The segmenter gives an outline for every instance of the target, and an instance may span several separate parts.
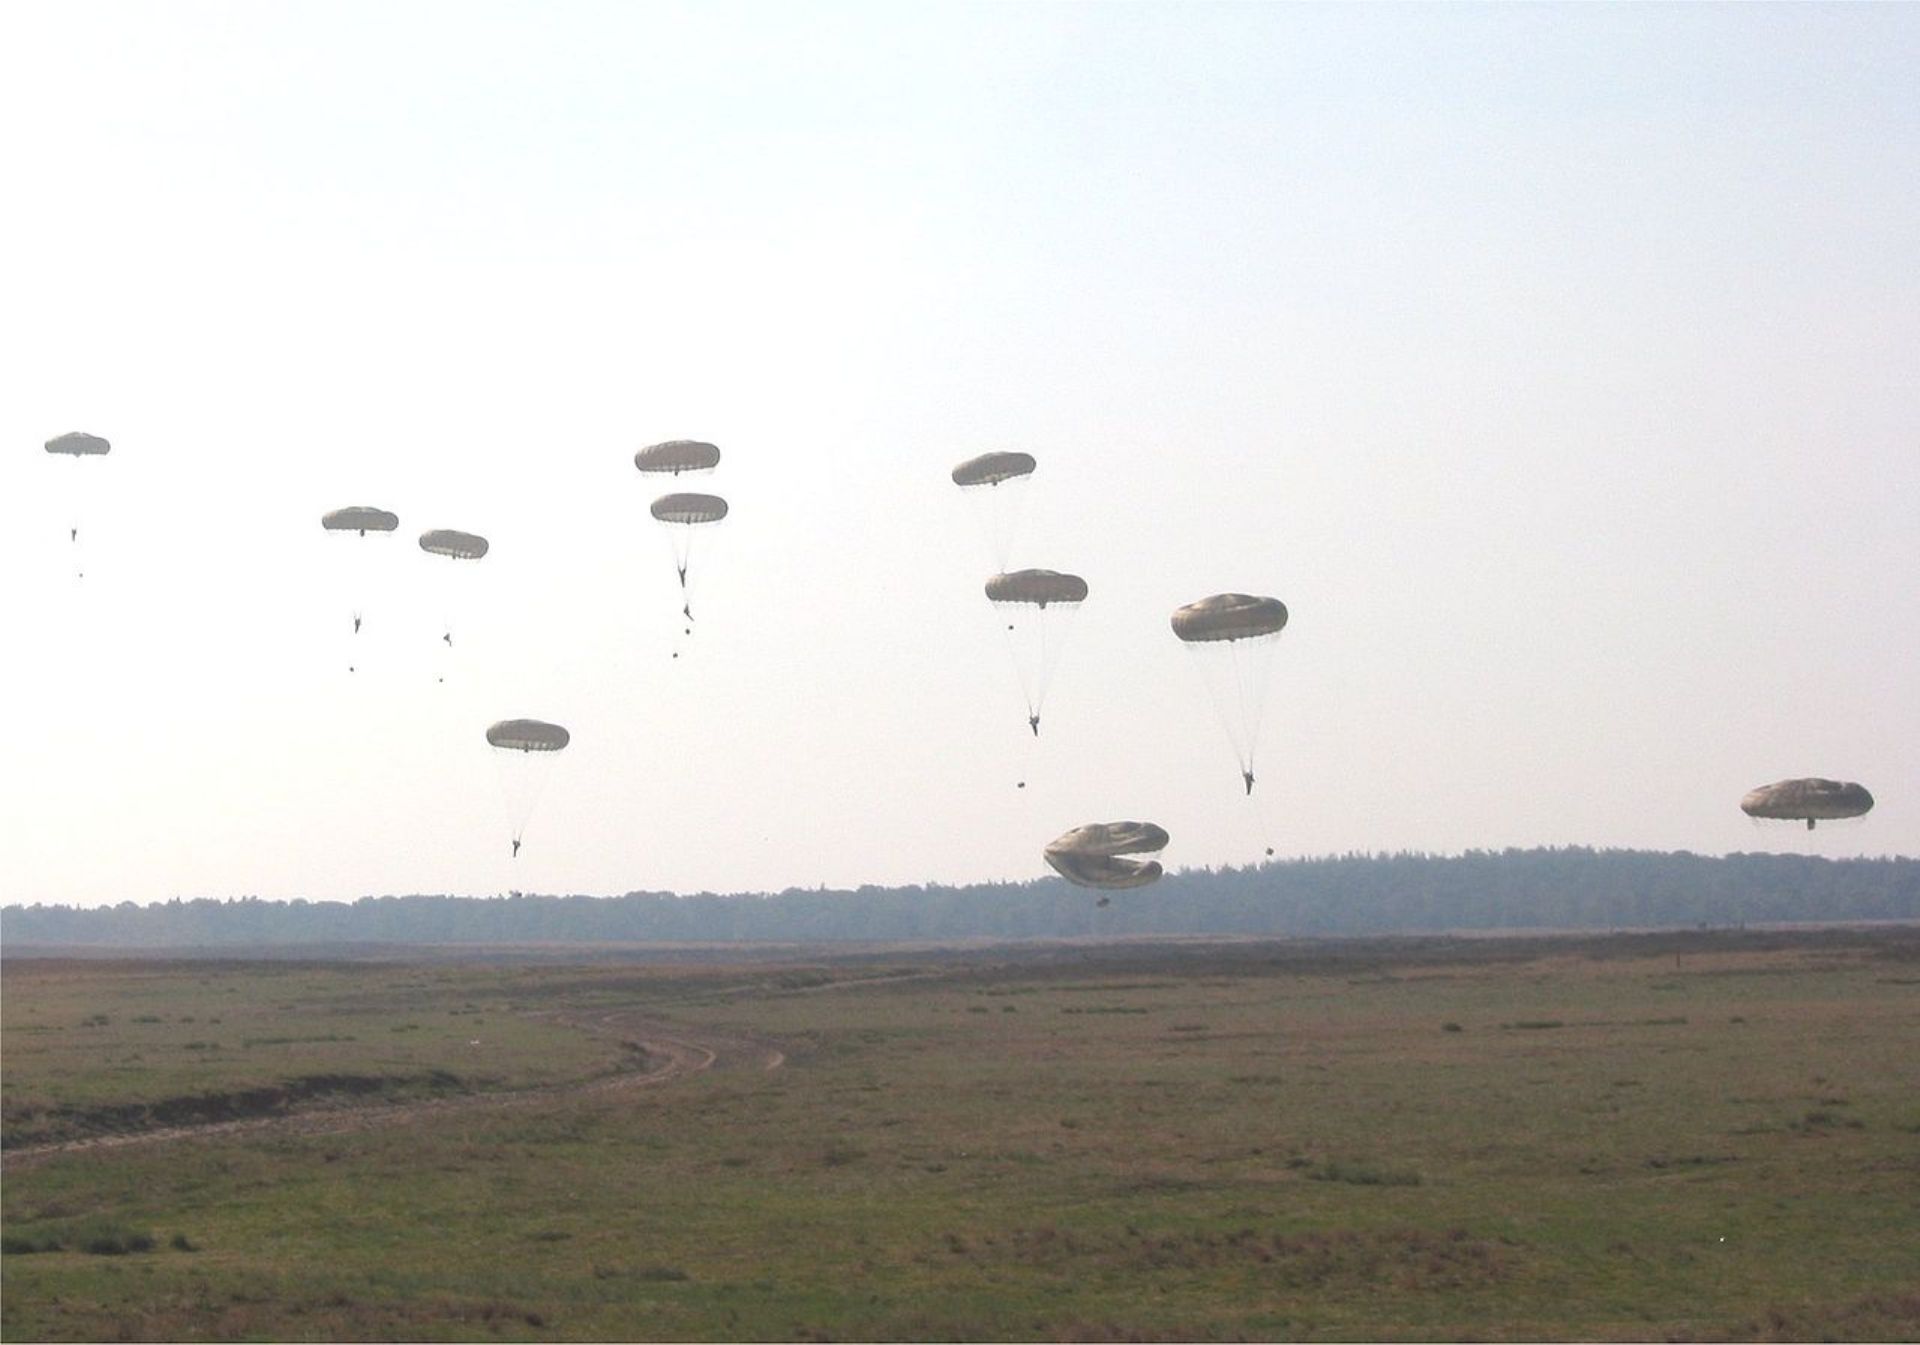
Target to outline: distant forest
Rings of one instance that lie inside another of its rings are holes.
[[[36,945],[147,949],[319,944],[418,944],[852,942],[1196,935],[1341,936],[1539,928],[1592,929],[1920,919],[1920,859],[1835,859],[1742,853],[1725,857],[1575,847],[1435,855],[1356,855],[1269,863],[1256,868],[1182,872],[1097,906],[1099,894],[1050,879],[1014,884],[788,891],[762,895],[632,893],[611,897],[518,894],[493,898],[424,895],[364,897],[351,902],[194,899],[88,908],[36,904],[0,907],[0,945],[16,950]]]

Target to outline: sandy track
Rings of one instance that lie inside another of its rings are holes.
[[[390,1104],[357,1104],[84,1138],[6,1149],[0,1156],[0,1170],[10,1171],[34,1165],[63,1154],[256,1133],[318,1135],[349,1132],[381,1125],[408,1123],[477,1109],[528,1106],[561,1098],[653,1087],[715,1068],[774,1070],[785,1064],[785,1053],[754,1038],[669,1025],[633,1012],[614,1011],[589,1015],[562,1011],[534,1014],[601,1036],[615,1036],[642,1049],[644,1065],[586,1079],[522,1089],[484,1092]]]

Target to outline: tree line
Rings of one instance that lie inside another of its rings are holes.
[[[367,896],[350,902],[206,898],[88,908],[43,904],[0,906],[0,945],[150,948],[357,943],[835,942],[1203,935],[1336,936],[1541,928],[1582,930],[1765,923],[1920,919],[1920,859],[1839,859],[1773,854],[1723,856],[1567,847],[1468,852],[1454,857],[1419,853],[1355,854],[1170,874],[1152,887],[1119,893],[1103,908],[1094,894],[1054,879],[976,885],[791,889],[773,894],[689,895],[638,891],[612,897],[518,894],[488,898],[441,895]]]

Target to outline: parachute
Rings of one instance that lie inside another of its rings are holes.
[[[427,553],[455,559],[474,560],[482,558],[489,552],[490,545],[485,537],[453,530],[434,530],[421,534],[418,545]]]
[[[563,726],[535,719],[513,719],[496,722],[486,730],[486,740],[492,748],[511,827],[512,856],[517,858],[529,819],[548,781],[550,763],[556,754],[568,746],[571,734]]]
[[[1234,747],[1247,794],[1251,795],[1255,779],[1252,765],[1257,747],[1272,650],[1288,620],[1288,609],[1276,598],[1227,593],[1214,595],[1175,610],[1170,621],[1174,633],[1195,656],[1216,711]]]
[[[1818,821],[1848,819],[1862,816],[1875,805],[1871,792],[1859,784],[1819,778],[1802,778],[1782,781],[1753,789],[1744,796],[1740,805],[1743,812],[1756,819],[1770,821],[1803,821],[1810,832]]]
[[[423,552],[457,561],[474,561],[485,557],[491,547],[486,538],[457,530],[442,529],[427,531],[419,536],[418,543]],[[450,650],[453,644],[452,631],[454,622],[450,611],[443,618],[442,642]],[[451,592],[443,592],[443,600],[450,608],[453,596]],[[444,674],[437,679],[444,682]]]
[[[984,454],[961,463],[951,473],[954,483],[962,489],[973,506],[978,524],[988,544],[992,562],[998,571],[1005,569],[1027,487],[1036,466],[1036,460],[1028,453],[1003,451]]]
[[[102,437],[74,430],[44,442],[44,449],[48,454],[67,458],[76,462],[108,454],[111,447],[109,441]],[[72,481],[68,513],[70,543],[77,548],[82,512],[83,483],[77,478]],[[76,569],[77,577],[84,578],[84,571]],[[73,553],[77,559],[80,554],[77,550]]]
[[[720,460],[720,450],[713,444],[690,440],[672,440],[648,446],[635,453],[634,462],[637,469],[644,473],[669,473],[674,475],[712,471]]]
[[[486,739],[491,746],[504,750],[526,752],[557,752],[569,745],[571,736],[568,730],[559,725],[534,719],[515,719],[496,722],[486,730]]]
[[[653,517],[668,526],[683,599],[683,614],[690,622],[693,618],[688,581],[688,568],[694,528],[716,523],[727,516],[730,508],[725,500],[715,495],[691,493],[677,493],[663,496],[653,502],[650,509]]]
[[[391,512],[368,506],[353,506],[332,511],[322,516],[321,524],[325,530],[340,532],[354,532],[364,537],[367,532],[392,532],[398,527],[398,517]]]
[[[1042,569],[1031,569],[995,575],[985,582],[986,597],[1006,615],[1005,626],[1009,645],[1028,710],[1028,723],[1033,734],[1038,737],[1041,714],[1057,661],[1070,630],[1071,619],[1089,593],[1086,581],[1079,576]]]
[[[84,432],[75,431],[63,434],[45,442],[44,448],[47,453],[77,457],[100,456],[110,452],[110,442],[104,438]]]
[[[1127,821],[1087,824],[1068,831],[1046,846],[1042,855],[1049,865],[1077,886],[1106,889],[1123,889],[1145,886],[1159,879],[1164,871],[1157,860],[1133,860],[1126,856],[1161,851],[1169,842],[1169,834],[1157,824]]]
[[[322,528],[331,533],[351,535],[363,540],[369,533],[388,534],[398,528],[398,517],[392,512],[368,506],[351,506],[327,512],[321,519]],[[364,542],[356,541],[355,572],[350,585],[353,597],[352,630],[356,636],[361,628],[364,616],[361,598],[371,585],[370,562],[371,554],[365,550]],[[356,665],[350,665],[350,671],[356,670]]]

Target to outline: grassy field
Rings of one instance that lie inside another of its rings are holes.
[[[1871,933],[1033,947],[724,965],[625,964],[6,962],[3,985],[5,1171],[0,1333],[21,1339],[385,1339],[1920,1338],[1920,931]],[[255,1128],[193,1134],[205,1124],[247,1118]],[[106,1145],[162,1126],[186,1136]]]

